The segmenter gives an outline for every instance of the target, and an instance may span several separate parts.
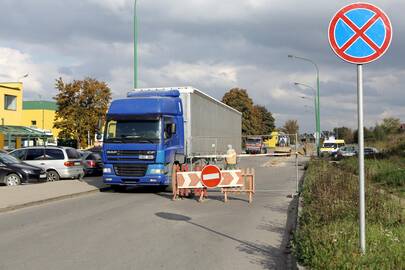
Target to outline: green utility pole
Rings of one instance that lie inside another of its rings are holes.
[[[313,62],[312,62],[316,68],[317,72],[317,109],[316,107],[317,113],[317,152],[318,158],[320,155],[320,143],[321,136],[320,117],[320,93],[319,88],[320,90],[319,72],[318,66]]]
[[[134,3],[134,24],[133,22],[134,32],[134,88],[135,90],[138,86],[138,43],[138,31],[137,12],[137,0],[135,0]]]
[[[310,59],[293,55],[288,55],[288,57],[294,59],[298,59],[309,62],[314,65],[314,66],[316,70],[317,81],[316,96],[316,108],[315,106],[316,112],[316,140],[317,154],[319,157],[320,153],[320,138],[321,134],[320,119],[320,88],[319,73],[319,69],[316,63]]]

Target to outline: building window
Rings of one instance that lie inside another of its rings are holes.
[[[17,109],[17,97],[15,96],[9,95],[5,95],[5,102],[4,106],[6,110],[12,110],[16,111]]]
[[[31,122],[31,126],[36,126],[37,125],[37,121],[36,120],[32,120]]]

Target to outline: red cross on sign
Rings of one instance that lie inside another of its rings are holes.
[[[212,165],[208,165],[204,167],[201,173],[201,180],[204,186],[208,188],[214,188],[218,186],[222,178],[220,170],[217,166]]]
[[[379,58],[387,51],[392,39],[392,25],[387,15],[380,9],[372,4],[364,3],[355,3],[344,7],[335,14],[330,23],[328,34],[330,44],[332,49],[339,57],[348,62],[356,64],[365,64],[373,61]]]

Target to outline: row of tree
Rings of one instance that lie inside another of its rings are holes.
[[[101,82],[91,78],[86,78],[83,80],[75,80],[68,83],[64,82],[62,78],[56,79],[56,89],[59,91],[55,98],[58,108],[55,119],[54,127],[60,129],[59,136],[60,139],[74,139],[77,143],[77,147],[85,147],[88,142],[88,137],[93,138],[97,130],[99,121],[103,121],[111,99],[111,91],[105,82]],[[242,113],[242,135],[269,135],[275,128],[275,120],[271,112],[263,106],[255,104],[248,94],[246,89],[234,88],[228,91],[222,98],[222,102],[234,108]],[[293,134],[298,133],[298,124],[296,120],[288,120],[281,130],[289,134]]]
[[[399,133],[401,124],[400,119],[398,118],[388,117],[390,118],[384,118],[381,123],[377,123],[374,127],[364,128],[364,139],[367,141],[380,141],[385,139],[389,135]],[[357,143],[357,130],[353,130],[347,127],[342,127],[334,128],[333,131],[334,135],[338,138],[344,139],[346,143]]]

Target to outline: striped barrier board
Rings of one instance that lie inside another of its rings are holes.
[[[203,184],[202,184],[200,176],[201,176],[201,172],[197,171],[193,171],[191,172],[177,172],[177,188],[180,189],[189,189],[200,188],[204,188]]]
[[[204,188],[204,186],[201,181],[201,171],[192,171],[190,172],[177,172],[177,188],[181,189],[185,189]],[[241,187],[244,185],[241,170],[225,170],[220,172],[222,177],[221,181],[217,187],[223,188],[224,187]]]
[[[217,186],[222,188],[229,187],[240,187],[244,186],[244,183],[241,170],[223,170],[225,171],[221,171],[222,177],[220,184]]]

